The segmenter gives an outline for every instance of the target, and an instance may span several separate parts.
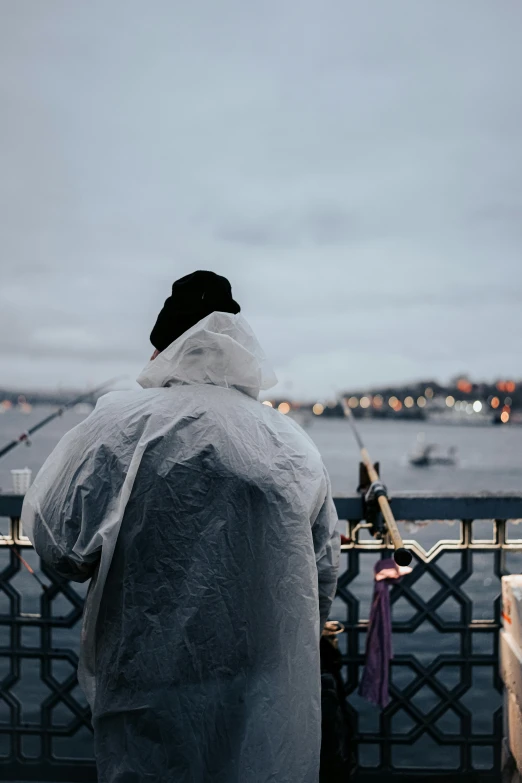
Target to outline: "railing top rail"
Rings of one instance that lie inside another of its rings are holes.
[[[396,519],[418,521],[424,520],[473,519],[522,519],[522,493],[509,492],[491,493],[407,492],[397,492],[392,494],[390,501],[391,508]],[[336,497],[334,501],[340,519],[361,519],[363,515],[362,498],[358,495],[349,495],[345,497]]]
[[[391,498],[391,507],[397,520],[476,519],[522,519],[522,493],[512,492],[451,493],[447,492],[395,492]],[[340,519],[363,519],[363,506],[361,496],[354,493],[335,497],[334,501]],[[16,517],[20,515],[24,496],[3,493],[0,497],[0,517]]]

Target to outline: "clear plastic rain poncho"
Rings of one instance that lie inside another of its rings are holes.
[[[25,499],[22,518],[26,531],[42,559],[66,578],[82,581],[92,577],[84,613],[78,678],[92,708],[99,783],[317,783],[321,732],[319,638],[335,592],[339,542],[329,481],[316,447],[293,421],[258,401],[259,390],[274,384],[257,341],[244,317],[214,312],[179,338],[145,368],[138,380],[144,390],[109,393],[100,399],[93,413],[64,437],[44,465]]]

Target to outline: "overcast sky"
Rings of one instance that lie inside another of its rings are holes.
[[[503,375],[522,377],[522,4],[516,0],[315,0],[214,1],[138,0],[0,0],[0,265],[0,384],[23,388],[94,383],[123,372],[133,379],[150,356],[149,332],[174,279],[201,267],[225,274],[280,377],[279,391],[305,396],[328,396],[337,390],[425,377],[443,380],[462,370],[482,379]]]

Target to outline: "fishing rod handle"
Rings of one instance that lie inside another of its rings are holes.
[[[410,565],[412,558],[412,554],[404,546],[397,524],[390,507],[388,499],[383,495],[377,498],[379,505],[385,521],[386,527],[394,548],[394,558],[398,565],[405,566]]]
[[[412,554],[405,548],[387,497],[385,495],[381,495],[376,498],[385,521],[386,527],[391,539],[394,549],[394,558],[398,565],[404,566],[409,565],[412,559]],[[361,457],[367,471],[371,483],[380,481],[380,478],[374,466],[367,449],[363,446],[361,449]]]

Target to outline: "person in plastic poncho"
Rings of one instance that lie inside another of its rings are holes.
[[[39,473],[24,502],[22,517],[25,529],[42,559],[66,579],[91,582],[85,606],[78,677],[92,710],[99,783],[318,783],[321,737],[319,639],[335,593],[339,546],[329,480],[316,447],[293,421],[258,401],[260,389],[270,388],[276,378],[266,370],[263,352],[234,299],[227,279],[199,271],[175,283],[150,337],[157,353],[137,379],[144,390],[108,393],[100,399],[93,413],[62,439]]]

